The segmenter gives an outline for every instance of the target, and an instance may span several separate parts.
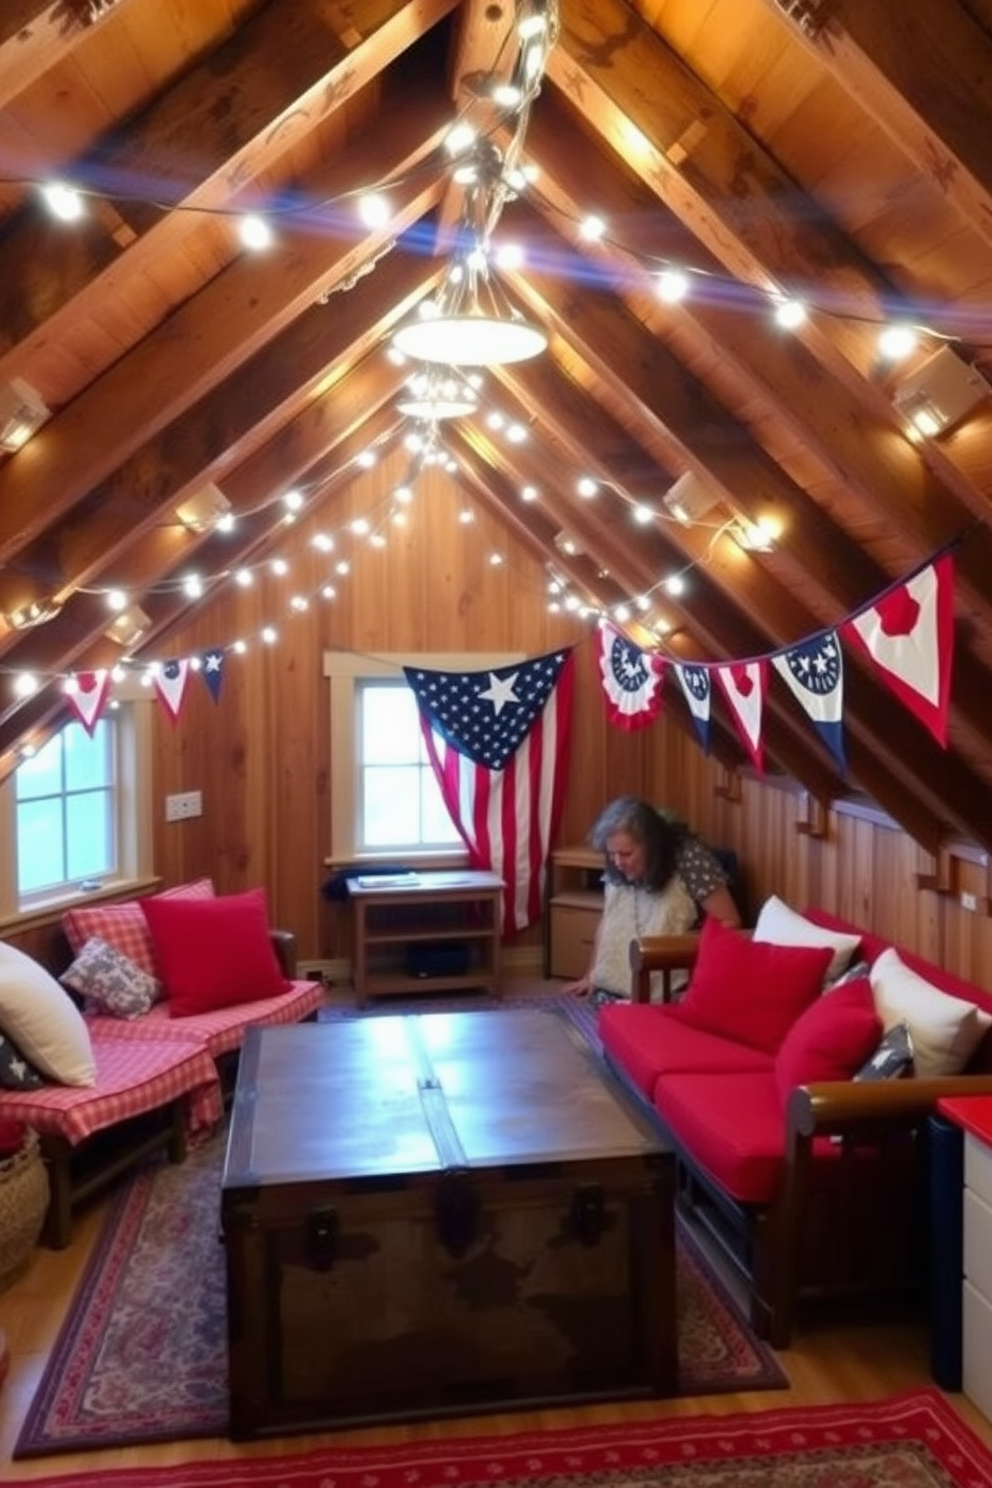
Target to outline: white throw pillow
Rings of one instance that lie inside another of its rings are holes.
[[[903,1020],[908,1027],[914,1051],[914,1071],[917,1078],[932,1078],[960,1073],[965,1066],[992,1022],[992,1016],[975,1005],[938,989],[906,965],[892,947],[880,954],[871,969],[870,978],[875,1005],[886,1031]]]
[[[777,896],[772,895],[765,902],[759,914],[752,938],[757,941],[792,947],[829,947],[833,953],[824,981],[828,985],[844,972],[861,939],[859,935],[825,929],[792,909]]]
[[[43,967],[15,947],[0,941],[0,1028],[17,1046],[23,1055],[45,1076],[59,1083],[75,1086],[92,1086],[96,1079],[96,1066],[88,1029],[81,1013],[69,995]]]

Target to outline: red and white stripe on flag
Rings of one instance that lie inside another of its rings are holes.
[[[954,569],[952,553],[948,550],[902,583],[889,590],[869,607],[842,623],[839,630],[844,641],[875,663],[888,687],[946,749],[954,639],[953,588]]]
[[[738,731],[757,770],[763,771],[762,720],[764,698],[767,690],[768,672],[767,657],[751,661],[719,665],[712,668],[716,675],[729,705]]]
[[[70,681],[65,690],[68,701],[86,730],[91,736],[108,700],[111,686],[111,676],[108,671],[101,669],[76,674]]]
[[[562,811],[567,769],[575,658],[570,653],[537,721],[501,770],[490,770],[459,751],[432,730],[425,714],[421,718],[422,734],[447,806],[468,846],[473,868],[489,868],[505,881],[501,933],[519,931],[542,917],[548,857]]]

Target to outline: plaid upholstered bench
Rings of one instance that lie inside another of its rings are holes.
[[[0,1117],[17,1120],[37,1130],[52,1192],[42,1234],[43,1242],[56,1249],[69,1245],[73,1209],[144,1155],[163,1149],[173,1163],[184,1159],[188,1134],[209,1126],[220,1118],[222,1107],[220,1084],[215,1064],[204,1044],[189,1038],[106,1038],[95,1032],[91,1039],[97,1070],[96,1084],[86,1087],[53,1085],[30,1091],[0,1091]]]

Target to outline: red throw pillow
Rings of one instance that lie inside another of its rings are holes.
[[[882,1022],[876,1011],[870,982],[867,975],[827,991],[803,1012],[786,1035],[776,1058],[776,1078],[783,1105],[793,1087],[814,1082],[850,1079],[875,1050],[882,1035]]]
[[[270,940],[265,890],[257,889],[243,893],[203,899],[153,897],[142,901],[171,1017],[183,1017],[282,994],[288,987]]]
[[[671,1012],[689,1025],[770,1054],[776,1054],[786,1034],[801,1012],[820,995],[823,979],[832,954],[830,947],[786,947],[754,940],[710,917],[704,920],[694,968],[683,999]]]

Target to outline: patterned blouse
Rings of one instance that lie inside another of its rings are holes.
[[[662,890],[656,891],[632,884],[605,882],[603,912],[591,980],[592,988],[628,998],[631,988],[629,953],[630,940],[647,935],[678,934],[694,929],[699,920],[701,902],[717,889],[727,883],[727,876],[715,855],[700,839],[690,836],[685,839],[677,858],[675,875]],[[661,978],[659,973],[652,981],[652,996],[656,986],[660,993]]]

